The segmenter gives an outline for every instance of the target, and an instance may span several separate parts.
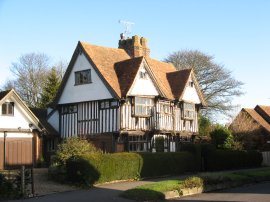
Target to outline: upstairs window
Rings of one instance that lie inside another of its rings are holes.
[[[154,100],[151,98],[139,97],[135,97],[134,100],[134,109],[135,107],[134,114],[136,116],[151,116],[154,104]]]
[[[7,103],[3,103],[2,106],[2,115],[6,115],[13,116],[14,114],[14,103],[12,102],[5,102]]]
[[[140,71],[139,74],[140,79],[147,79],[148,78],[147,73],[146,71]]]
[[[195,105],[191,103],[183,103],[183,118],[186,119],[191,119],[191,120],[195,118]]]
[[[62,107],[62,114],[66,114],[77,113],[77,105],[66,105]]]
[[[87,70],[86,70],[75,72],[75,85],[79,85],[92,83],[91,76],[91,70],[89,69]]]
[[[188,83],[190,88],[191,86],[193,89],[194,85],[194,82],[193,81],[189,81]]]

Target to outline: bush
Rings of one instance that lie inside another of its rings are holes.
[[[74,159],[69,159],[66,164],[67,170],[67,179],[72,182],[87,186],[91,186],[95,183],[99,183],[120,180],[135,179],[139,177],[139,174],[141,169],[141,165],[142,161],[139,155],[134,153],[115,153],[113,154],[94,154],[81,156],[80,158]]]
[[[143,163],[141,173],[141,177],[152,177],[168,175],[179,175],[189,171],[193,171],[193,170],[196,165],[195,161],[194,163],[194,158],[192,154],[188,152],[178,152],[174,153],[142,153],[138,154],[143,158]]]
[[[205,156],[205,167],[207,171],[221,170],[232,169],[248,168],[261,166],[262,161],[262,157],[261,153],[254,151],[242,151],[222,150],[217,150],[214,152],[209,152],[207,156]]]
[[[18,192],[10,181],[7,180],[4,175],[0,173],[0,199],[3,199],[14,198],[18,197]]]
[[[218,125],[214,130],[210,132],[211,139],[213,144],[216,145],[216,148],[223,149],[230,149],[232,145],[233,141],[233,137],[231,131],[227,128],[223,126]]]
[[[201,145],[197,144],[193,144],[189,143],[190,144],[185,144],[181,145],[181,151],[186,151],[192,153],[194,158],[194,165],[191,167],[194,168],[190,171],[201,171],[202,156]]]
[[[101,151],[99,150],[92,144],[86,140],[81,139],[76,137],[71,137],[73,138],[67,138],[63,143],[58,146],[58,149],[56,155],[55,161],[63,165],[65,164],[68,159],[73,158],[91,153],[101,153]]]

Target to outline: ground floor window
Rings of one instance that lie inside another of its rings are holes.
[[[148,151],[149,146],[148,139],[146,135],[140,135],[142,136],[136,135],[138,136],[132,135],[134,136],[128,136],[128,145],[129,151],[138,152],[144,152]]]

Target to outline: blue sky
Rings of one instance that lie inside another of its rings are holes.
[[[9,69],[12,63],[17,61],[22,54],[33,52],[45,53],[50,56],[52,63],[62,60],[69,61],[78,41],[86,41],[93,44],[110,47],[117,47],[120,33],[124,31],[124,27],[118,23],[119,19],[128,20],[134,22],[131,35],[139,35],[148,38],[152,57],[161,60],[174,51],[185,49],[197,49],[207,54],[215,56],[215,61],[223,65],[230,70],[235,78],[245,83],[243,89],[247,94],[234,100],[234,104],[239,104],[243,107],[253,107],[257,104],[270,105],[269,77],[270,73],[270,1],[264,0],[251,1],[247,0],[196,0],[139,0],[135,1],[123,0],[101,0],[97,1],[75,0],[0,0],[0,86],[4,83],[6,79],[12,76]]]

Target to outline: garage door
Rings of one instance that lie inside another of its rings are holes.
[[[31,166],[33,161],[33,149],[32,145],[33,143],[33,139],[31,138],[15,138],[11,137],[11,138],[7,137],[6,139],[5,146],[5,150],[4,147],[4,140],[1,138],[0,142],[1,146],[0,148],[4,148],[0,150],[0,155],[3,157],[0,157],[0,169],[4,169],[2,168],[8,169],[17,168],[21,166],[22,165]]]

